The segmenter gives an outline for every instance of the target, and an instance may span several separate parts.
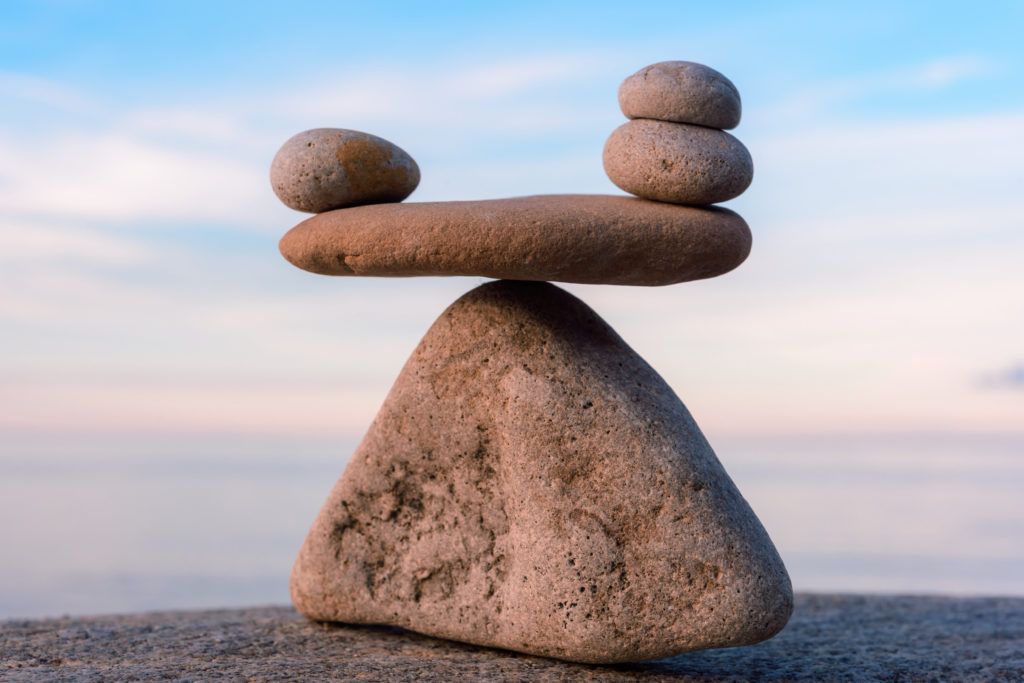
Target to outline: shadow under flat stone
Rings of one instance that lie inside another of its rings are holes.
[[[1024,598],[971,598],[798,595],[794,615],[785,630],[770,641],[747,647],[691,653],[653,662],[605,667],[574,664],[438,640],[390,628],[323,625],[306,621],[290,608],[280,607],[0,622],[0,680],[208,680],[214,678],[257,680],[512,680],[535,681],[578,680],[607,681],[877,681],[973,680],[1016,681],[1024,680]]]

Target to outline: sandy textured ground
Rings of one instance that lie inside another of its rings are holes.
[[[776,639],[751,647],[697,653],[636,665],[608,667],[583,666],[446,642],[385,628],[323,626],[307,622],[286,607],[0,622],[0,680],[242,680],[348,680],[677,681],[775,680],[798,681],[1024,681],[1024,598],[949,599],[943,598],[800,595],[791,624]]]

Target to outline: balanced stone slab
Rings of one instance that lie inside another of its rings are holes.
[[[766,532],[722,467],[691,415],[663,379],[585,304],[552,284],[502,281],[479,286],[447,308],[421,341],[312,527],[294,566],[290,588],[296,609],[315,620],[399,626],[428,635],[574,661],[607,663],[651,659],[699,649],[751,644],[773,636],[786,624],[793,606],[788,573]]]
[[[743,218],[727,209],[686,207],[622,196],[600,195],[543,195],[493,200],[425,203],[381,204],[337,210],[312,217],[289,231],[280,242],[281,255],[297,267],[316,273],[332,275],[393,276],[464,275],[523,280],[540,280],[591,284],[662,285],[713,277],[730,271],[742,263],[750,252],[751,233]]]
[[[721,129],[731,129],[739,124],[741,116],[741,101],[739,91],[730,80],[716,70],[701,64],[684,61],[666,61],[644,67],[629,77],[621,84],[618,95],[621,110],[629,119],[643,118],[692,124]]]
[[[634,119],[620,126],[608,137],[603,154],[604,168],[610,180],[622,189],[637,196],[661,202],[697,205],[712,204],[737,197],[749,187],[753,177],[753,163],[749,152],[741,142],[726,132],[694,125],[642,119]]]

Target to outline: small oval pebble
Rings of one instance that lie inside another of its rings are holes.
[[[304,212],[319,213],[349,206],[380,203],[400,202],[413,192],[420,180],[420,171],[412,157],[401,148],[382,138],[354,130],[322,128],[305,131],[290,138],[277,153],[272,163],[270,177],[275,194],[289,207]]]
[[[692,124],[721,129],[732,129],[740,123],[741,103],[739,92],[729,79],[713,69],[697,63],[682,61],[665,61],[645,67],[626,79],[620,87],[618,96],[621,110],[629,119],[643,118]]]
[[[741,194],[750,185],[753,175],[753,164],[749,152],[735,137],[722,131],[699,126],[643,119],[636,119],[623,124],[612,133],[605,145],[603,159],[606,174],[620,189],[643,198],[679,204],[705,205],[728,200]]]

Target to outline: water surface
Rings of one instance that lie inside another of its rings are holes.
[[[256,440],[244,438],[103,440],[91,436],[73,442],[34,435],[6,442],[0,460],[0,617],[36,616],[287,603],[287,574],[304,535],[355,445],[347,441]],[[710,435],[718,455],[776,542],[798,590],[999,595],[1024,595],[1024,435],[906,435],[718,439]]]

